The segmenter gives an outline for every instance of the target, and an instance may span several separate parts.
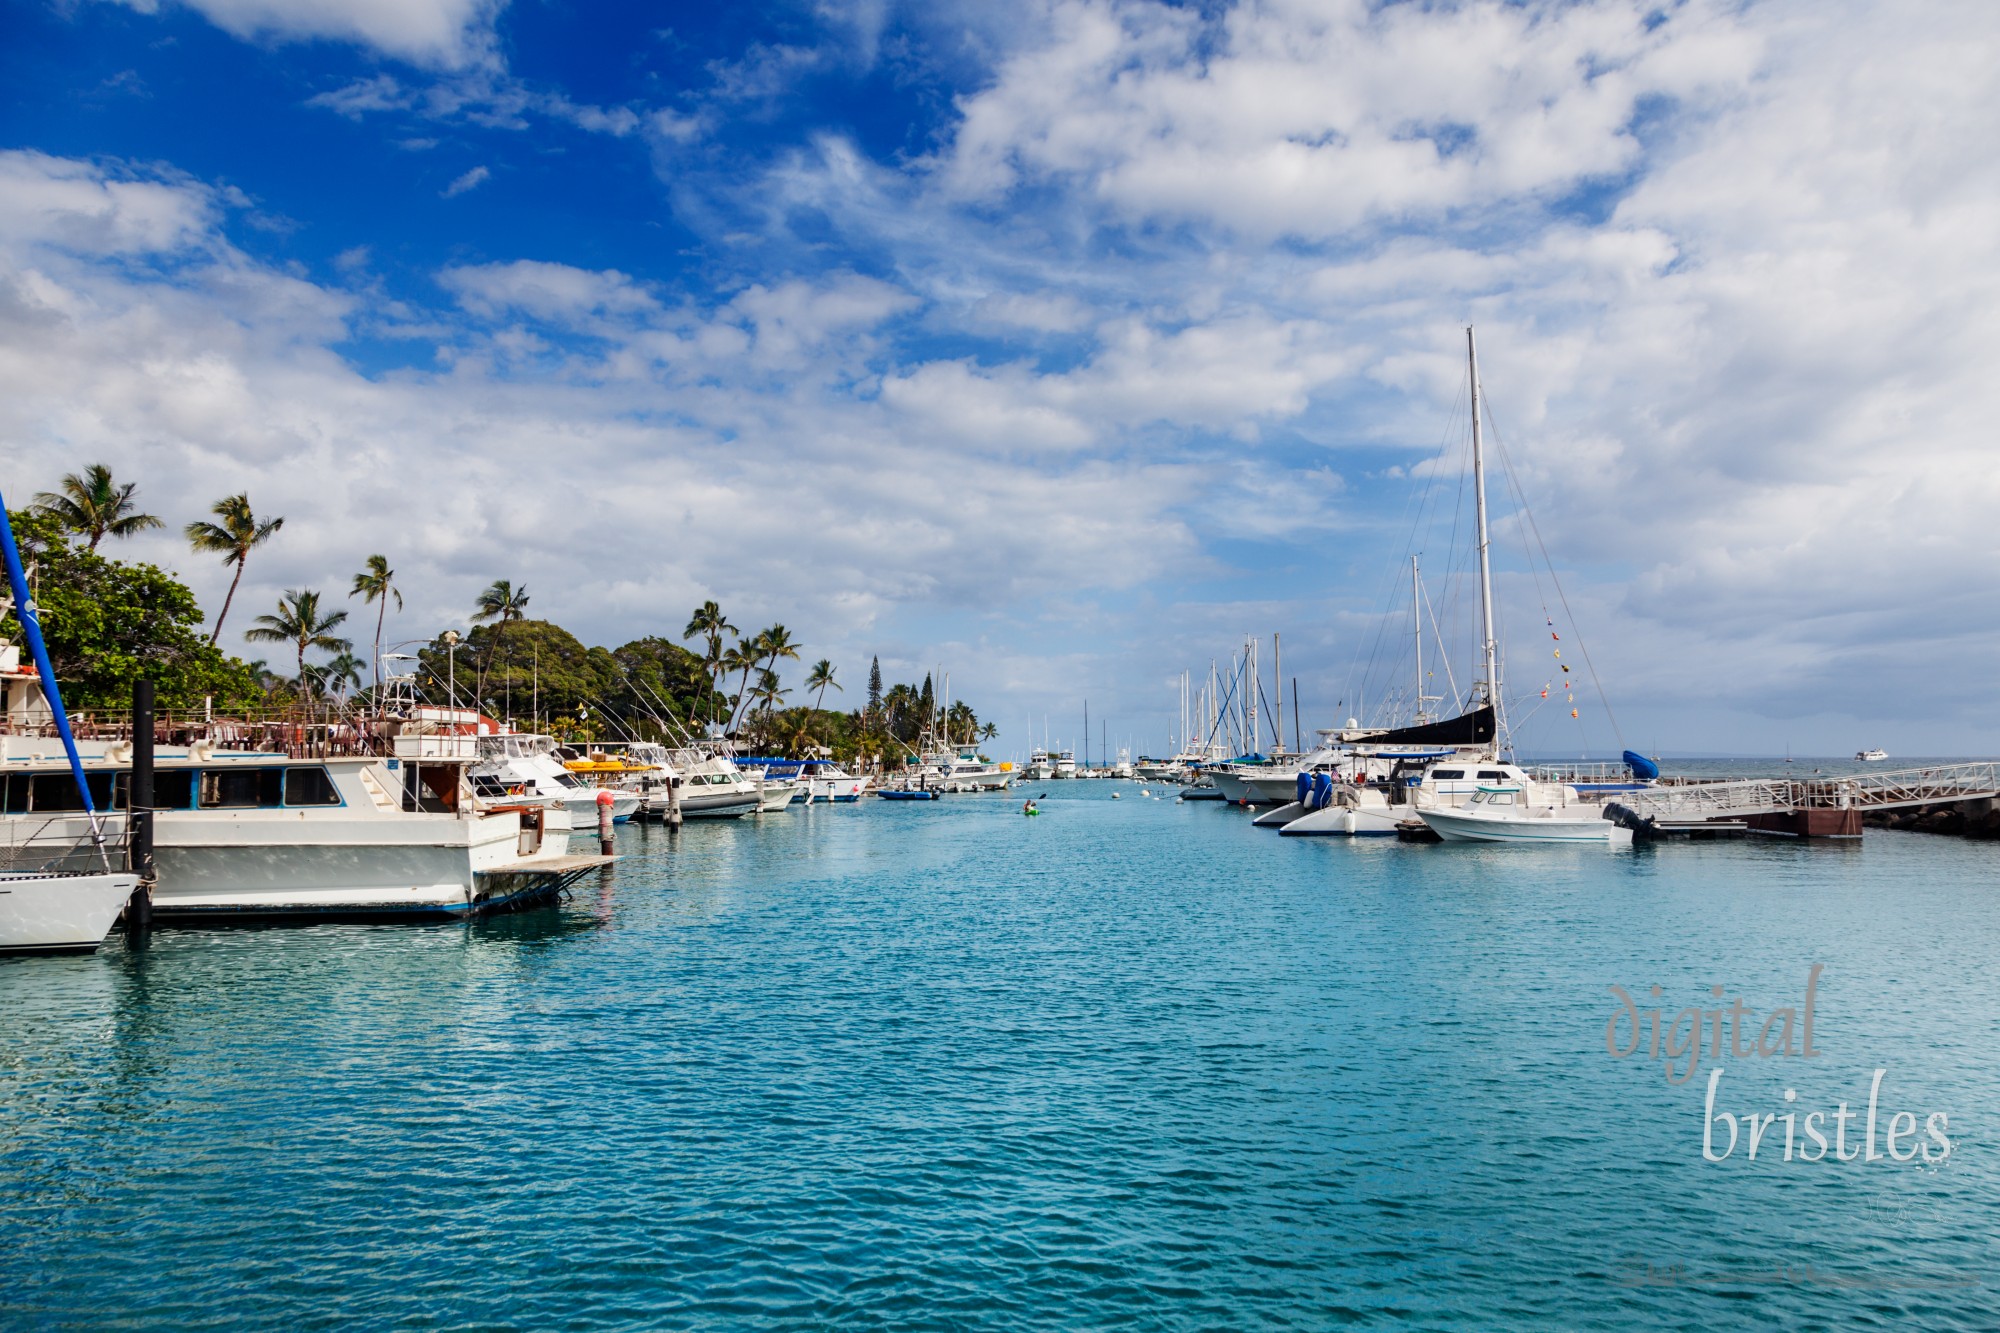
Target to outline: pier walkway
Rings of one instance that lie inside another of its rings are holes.
[[[1619,820],[1635,828],[1664,833],[1734,826],[1750,831],[1817,837],[1859,837],[1863,811],[1934,805],[2000,797],[2000,762],[1972,762],[1926,768],[1800,779],[1759,779],[1662,785],[1618,797]]]

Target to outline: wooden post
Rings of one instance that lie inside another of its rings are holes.
[[[613,794],[607,790],[600,790],[596,797],[598,832],[601,854],[607,856],[613,855],[615,850],[612,811],[614,800]]]
[[[140,878],[126,907],[127,929],[141,933],[150,927],[152,889],[156,878],[153,850],[155,787],[154,775],[155,687],[152,681],[142,678],[133,685],[131,774],[127,795],[128,838],[128,866]]]

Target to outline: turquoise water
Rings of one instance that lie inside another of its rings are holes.
[[[1021,819],[1019,794],[810,810],[685,830],[621,829],[626,862],[561,908],[467,927],[160,932],[144,951],[0,963],[0,1325],[36,1327],[777,1328],[1926,1328],[2000,1328],[1995,1107],[2000,1101],[2000,915],[1993,845],[1873,830],[1859,847],[1756,841],[1625,850],[1444,847],[1279,838],[1228,808],[1139,799],[1136,786],[1051,783],[1039,820]],[[1759,1011],[1800,1003],[1816,962],[1814,1058],[1725,1058],[1717,1105],[1738,1113],[1865,1106],[1873,1069],[1886,1068],[1880,1112],[1948,1113],[1946,1160],[1783,1162],[1772,1132],[1756,1159],[1702,1160],[1707,1065],[1675,1086],[1659,1061],[1606,1053],[1614,983],[1645,1003],[1708,1004],[1712,982]]]

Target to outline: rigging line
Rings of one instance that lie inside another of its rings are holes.
[[[1442,662],[1446,669],[1455,712],[1464,711],[1458,705],[1458,688],[1455,681],[1455,674],[1450,666],[1449,655],[1446,651],[1442,634],[1438,627],[1435,612],[1435,605],[1427,595],[1423,600],[1428,611],[1428,616],[1438,648],[1438,660]]]
[[[1544,563],[1548,564],[1552,581],[1592,678],[1593,685],[1598,693],[1621,749],[1626,748],[1622,733],[1599,676],[1595,669],[1574,614],[1567,601],[1566,594],[1550,560],[1531,509],[1523,501],[1522,511],[1540,549]],[[1496,444],[1499,444],[1500,433],[1489,404],[1486,418],[1493,424]],[[1512,475],[1512,465],[1503,445],[1499,445],[1503,466]]]
[[[1366,665],[1361,665],[1359,640],[1344,692],[1354,694],[1356,667],[1360,668],[1360,682],[1365,685],[1375,680],[1395,601],[1400,594],[1401,566],[1399,561],[1385,576],[1383,593],[1376,604],[1374,637],[1370,643]],[[1443,466],[1428,468],[1421,491],[1406,497],[1404,509],[1405,531],[1405,557],[1418,548],[1420,527],[1424,529],[1426,514],[1434,514],[1431,508]],[[1465,401],[1465,391],[1461,389],[1445,422],[1438,445],[1428,460],[1441,465],[1455,449],[1461,412]],[[1464,481],[1462,469],[1459,476],[1459,489],[1462,494]]]
[[[1433,467],[1425,475],[1423,488],[1406,493],[1400,526],[1406,526],[1406,553],[1416,543],[1416,531],[1435,494],[1440,468]],[[1361,638],[1357,636],[1356,647],[1342,691],[1344,696],[1354,694],[1357,668],[1363,672],[1363,682],[1372,676],[1376,657],[1380,649],[1383,621],[1378,618],[1376,638],[1370,646],[1368,667],[1361,667]],[[1447,418],[1437,446],[1425,461],[1445,459],[1457,434],[1456,425],[1463,398],[1462,389]],[[1375,604],[1381,617],[1386,617],[1393,603],[1400,580],[1399,567],[1385,577],[1383,594]],[[1415,467],[1423,467],[1421,460]]]

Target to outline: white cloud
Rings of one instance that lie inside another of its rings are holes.
[[[962,124],[937,168],[955,196],[996,200],[1021,185],[1060,182],[1128,221],[1202,221],[1248,237],[1331,237],[1365,221],[1445,214],[1515,195],[1559,192],[1631,169],[1641,150],[1628,125],[1641,101],[1740,86],[1753,67],[1758,44],[1726,14],[1692,3],[1651,25],[1652,6],[1611,0],[1593,4],[1381,6],[1362,0],[1272,0],[1233,7],[1211,22],[1182,7],[1106,0],[1061,0],[1052,6],[1051,39],[1013,54],[990,87],[961,101]]]
[[[626,275],[615,271],[592,271],[555,263],[521,260],[513,263],[455,267],[444,271],[438,280],[467,310],[490,319],[514,310],[551,323],[568,323],[590,316],[638,314],[658,310],[658,303]]]
[[[481,164],[465,172],[452,180],[440,194],[445,198],[453,198],[473,190],[490,178],[491,169]]]
[[[230,34],[244,40],[292,41],[321,39],[354,42],[416,65],[453,69],[493,59],[492,23],[504,0],[178,0]],[[158,0],[122,0],[135,9],[151,14],[159,8]]]
[[[204,244],[219,219],[218,195],[205,188],[175,179],[143,176],[126,169],[57,158],[32,151],[0,151],[0,246],[47,244],[75,251],[110,255],[170,252]]]

